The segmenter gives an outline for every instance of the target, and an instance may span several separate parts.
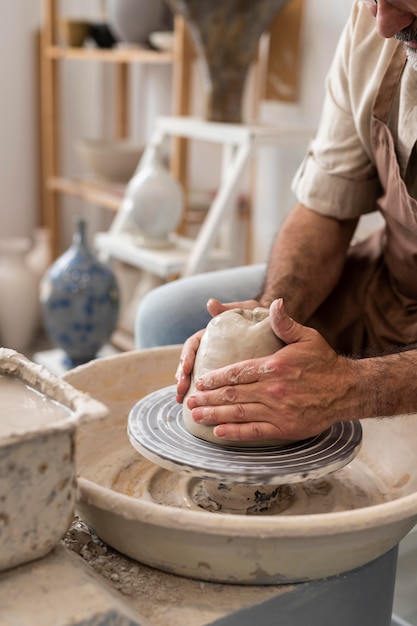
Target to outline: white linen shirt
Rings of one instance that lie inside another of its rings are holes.
[[[381,38],[375,31],[375,19],[364,5],[354,3],[350,18],[343,31],[333,61],[326,79],[326,92],[320,122],[315,139],[311,142],[306,155],[293,180],[292,189],[300,203],[322,214],[342,219],[354,218],[375,210],[375,202],[381,190],[374,164],[370,140],[370,125],[373,102],[392,55],[393,50],[398,44],[397,40]],[[392,133],[402,176],[406,170],[411,151],[417,138],[417,71],[407,63],[389,116],[388,125]]]

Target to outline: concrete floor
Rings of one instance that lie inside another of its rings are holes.
[[[417,527],[415,527],[411,533],[400,543],[394,603],[394,613],[411,624],[413,626],[417,626]]]

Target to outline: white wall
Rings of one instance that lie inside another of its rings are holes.
[[[35,37],[40,19],[39,3],[32,0],[20,0],[16,2],[0,2],[0,22],[2,26],[2,34],[0,40],[0,237],[30,234],[36,222],[39,196],[38,191],[37,165],[38,159],[37,134],[36,70]]]
[[[35,63],[33,48],[34,35],[41,18],[41,0],[20,0],[0,3],[0,16],[3,26],[0,60],[1,102],[0,131],[0,187],[1,191],[0,212],[1,236],[29,234],[37,223],[38,177],[37,129]],[[319,115],[324,77],[340,32],[348,15],[352,0],[307,0],[307,12],[304,29],[302,85],[299,104],[291,105],[270,105],[263,107],[262,118],[272,123],[316,124]],[[74,175],[82,171],[73,146],[77,137],[109,135],[113,132],[110,97],[113,81],[111,70],[108,66],[91,63],[64,62],[62,71],[63,137],[63,166],[66,173]],[[268,235],[277,227],[290,204],[289,181],[302,155],[299,150],[291,154],[286,149],[285,156],[278,150],[260,157],[260,183],[261,194],[257,201],[262,205],[263,213],[262,227]],[[146,141],[156,115],[169,113],[171,78],[169,67],[134,67],[132,103],[136,114],[132,122],[133,137],[139,141]],[[100,0],[62,0],[64,13],[91,17],[97,14]],[[86,211],[77,200],[65,199],[63,213],[67,233],[63,246],[67,243],[72,231],[72,216],[75,212]],[[90,212],[92,229],[109,220],[109,214],[98,208]],[[262,239],[262,252],[267,248]],[[207,170],[206,162],[202,170]]]

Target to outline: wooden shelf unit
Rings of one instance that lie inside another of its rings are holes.
[[[130,46],[105,49],[88,47],[76,48],[59,45],[57,34],[58,8],[59,0],[43,0],[43,23],[41,31],[40,87],[41,132],[41,224],[50,230],[52,250],[54,257],[60,254],[59,196],[65,194],[76,196],[114,211],[118,210],[121,200],[122,191],[112,184],[108,185],[86,180],[74,180],[66,177],[61,171],[59,155],[61,138],[59,123],[60,115],[59,73],[61,63],[66,62],[94,61],[114,64],[116,72],[115,108],[116,112],[116,138],[121,139],[126,138],[128,134],[127,122],[128,116],[128,68],[130,64],[168,64],[173,66],[173,95],[172,112],[176,115],[187,115],[189,110],[190,68],[194,55],[193,49],[182,17],[175,17],[173,50],[168,52]],[[186,181],[187,142],[179,138],[173,145],[171,168],[174,174],[184,185]]]
[[[96,181],[80,179],[71,179],[63,177],[51,177],[46,182],[47,189],[55,193],[60,193],[78,197],[93,204],[106,208],[115,212],[119,210],[123,197],[125,188],[124,185],[110,184]]]
[[[176,15],[174,22],[174,47],[169,53],[139,47],[123,46],[106,49],[89,47],[77,48],[58,45],[57,29],[59,0],[42,0],[44,12],[41,39],[40,79],[41,83],[41,127],[42,225],[50,229],[53,257],[60,255],[60,197],[64,195],[77,197],[89,203],[103,207],[118,214],[108,233],[97,233],[95,239],[96,247],[102,255],[152,274],[165,281],[200,271],[233,264],[236,245],[235,236],[237,222],[236,199],[239,176],[258,145],[289,145],[306,140],[309,129],[267,128],[228,124],[219,124],[191,119],[189,110],[192,74],[195,52],[184,19]],[[166,136],[170,136],[172,173],[187,191],[188,147],[189,141],[194,139],[222,144],[221,171],[217,193],[200,222],[193,224],[193,237],[187,237],[187,225],[192,211],[186,207],[182,226],[171,236],[167,246],[160,248],[147,248],[139,244],[134,235],[120,231],[115,225],[123,211],[119,211],[123,203],[125,186],[78,178],[69,178],[61,170],[59,155],[61,142],[59,76],[62,63],[79,63],[87,61],[113,64],[115,69],[115,135],[118,140],[128,137],[128,111],[129,66],[133,64],[171,65],[173,73],[171,118],[158,118],[151,141],[158,143]],[[273,85],[281,84],[280,74],[274,65],[275,55],[282,57],[282,50],[271,42],[279,42],[291,31],[291,44],[286,39],[286,50],[294,48],[289,76],[284,77],[285,87],[291,86],[290,92],[277,95],[286,101],[296,98],[298,73],[293,65],[298,63],[298,33],[304,0],[293,0],[289,5],[295,17],[290,20],[295,28],[288,29],[287,9],[279,14],[270,31],[262,36],[255,65],[256,71],[253,92],[253,119],[257,119],[259,102],[271,95],[267,90],[271,70],[274,77]],[[133,340],[126,328],[119,328],[118,332],[123,335],[123,349],[132,349]],[[250,209],[245,217],[248,233],[251,227]],[[250,242],[247,236],[246,247],[250,250]]]
[[[85,48],[79,48],[51,45],[46,49],[45,53],[48,58],[57,60],[62,59],[66,59],[94,61],[117,63],[172,64],[174,61],[174,54],[170,51],[156,51],[151,49],[139,48],[116,48],[104,49],[83,47]]]

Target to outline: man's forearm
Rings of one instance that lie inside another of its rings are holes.
[[[258,297],[261,305],[268,307],[275,298],[283,297],[287,312],[298,321],[303,322],[314,312],[335,286],[340,277],[346,256],[346,251],[356,226],[356,220],[341,222],[318,214],[298,205],[289,216],[280,230],[273,246],[262,292]]]
[[[389,416],[413,413],[417,412],[417,387],[415,383],[417,367],[417,348],[409,350],[353,361],[352,365],[357,375],[357,391],[358,413],[355,417],[376,417]]]

